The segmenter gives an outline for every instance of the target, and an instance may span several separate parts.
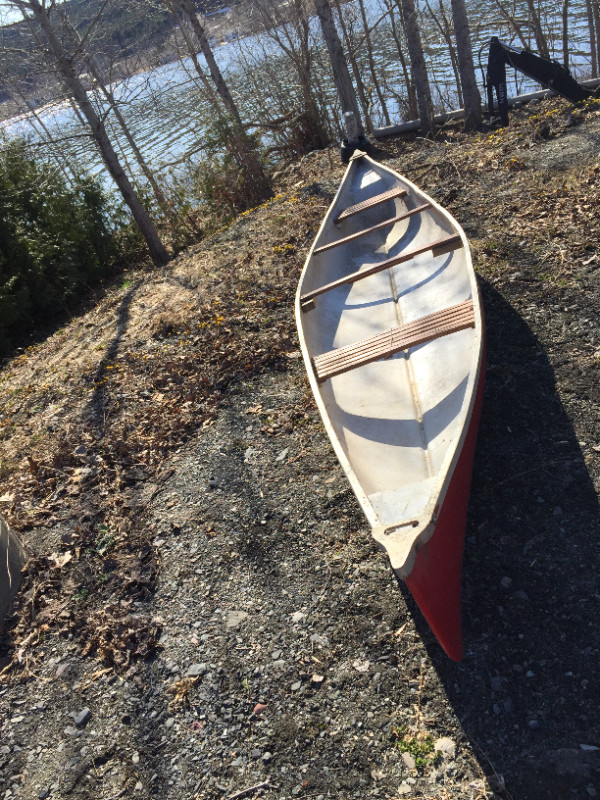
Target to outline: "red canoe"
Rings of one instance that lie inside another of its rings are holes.
[[[405,178],[362,154],[353,158],[307,258],[296,294],[296,316],[302,351],[314,396],[337,456],[371,526],[374,539],[388,554],[394,573],[404,580],[446,653],[456,661],[462,657],[460,594],[463,544],[476,435],[482,399],[484,366],[484,319],[467,237],[452,216]]]

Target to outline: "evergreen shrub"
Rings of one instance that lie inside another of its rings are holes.
[[[82,179],[72,186],[57,168],[31,155],[25,141],[2,139],[0,143],[0,350],[5,352],[14,343],[67,308],[67,303],[77,297],[80,292],[104,276],[118,262],[120,249],[117,233],[117,216],[122,213],[120,209],[112,209],[109,197],[94,179]]]

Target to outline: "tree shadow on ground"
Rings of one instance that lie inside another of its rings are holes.
[[[98,365],[94,377],[94,390],[88,403],[87,416],[99,436],[104,434],[106,408],[105,408],[104,385],[108,369],[117,357],[122,340],[126,332],[130,317],[130,308],[135,295],[143,282],[139,279],[129,289],[123,298],[118,309],[115,335]]]
[[[488,284],[481,282],[487,325],[487,369],[485,393],[472,485],[463,574],[463,613],[465,653],[463,663],[453,664],[444,655],[416,611],[415,618],[456,713],[484,771],[501,796],[522,800],[591,797],[600,780],[599,746],[596,710],[600,702],[600,674],[597,668],[600,651],[600,545],[597,497],[573,427],[556,392],[554,370],[535,335],[506,299]]]

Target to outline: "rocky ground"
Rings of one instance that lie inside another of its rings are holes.
[[[177,258],[164,272],[139,270],[106,289],[93,306],[5,364],[0,375],[0,509],[32,554],[2,640],[0,700],[0,789],[2,798],[149,798],[174,799],[403,798],[535,800],[596,797],[600,791],[599,673],[600,617],[598,494],[600,488],[599,369],[600,112],[593,106],[573,114],[562,100],[515,111],[509,129],[468,135],[448,126],[433,140],[399,139],[380,142],[376,155],[415,181],[457,215],[472,242],[487,318],[487,382],[469,513],[463,587],[465,658],[460,664],[449,663],[375,545],[321,428],[298,351],[291,306],[301,264],[343,171],[335,150],[313,155],[280,175],[278,196]]]

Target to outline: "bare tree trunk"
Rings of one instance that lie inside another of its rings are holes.
[[[391,125],[391,122],[382,90],[378,80],[375,65],[373,54],[373,49],[369,27],[364,4],[364,0],[358,0],[364,29],[364,35],[367,48],[367,55],[371,79],[379,100],[380,107],[381,107],[384,119],[386,125]]]
[[[562,12],[562,36],[563,58],[563,63],[565,68],[569,69],[569,54],[568,31],[569,18],[568,20],[569,5],[568,0],[563,0],[561,12]]]
[[[13,4],[20,9],[26,18],[26,11],[31,11],[45,36],[59,72],[80,108],[90,128],[108,170],[117,185],[137,224],[148,246],[151,257],[156,266],[162,266],[169,262],[169,256],[148,214],[136,194],[120,163],[117,155],[108,136],[103,122],[94,109],[80,80],[75,71],[72,60],[65,51],[56,34],[49,18],[47,7],[38,0],[14,0]]]
[[[190,24],[204,56],[212,79],[215,85],[217,92],[227,111],[232,117],[234,121],[232,136],[233,154],[237,157],[244,172],[244,179],[246,186],[253,196],[254,201],[259,202],[272,195],[272,190],[256,152],[245,131],[241,115],[217,64],[205,31],[199,20],[192,0],[165,0],[165,4],[172,11],[179,10]],[[196,59],[194,63],[201,78],[203,76],[198,63]]]
[[[193,30],[207,64],[212,79],[219,95],[225,106],[240,128],[243,128],[243,123],[236,104],[217,64],[205,31],[199,20],[192,0],[167,0],[166,5],[172,10],[178,10],[182,11]]]
[[[349,113],[354,115],[358,136],[364,136],[364,130],[355,94],[342,47],[334,22],[332,12],[328,0],[315,0],[315,7],[317,11],[332,67],[334,79],[343,115]]]
[[[463,101],[462,86],[457,55],[452,36],[452,27],[446,13],[442,0],[439,0],[439,10],[442,23],[431,7],[429,0],[425,0],[428,9],[431,17],[447,45],[457,88],[458,102],[459,107],[463,107]]]
[[[275,0],[259,0],[254,4],[260,14],[268,34],[288,57],[294,68],[301,96],[302,110],[296,121],[297,135],[300,148],[319,149],[325,147],[331,138],[318,103],[314,95],[312,83],[313,61],[310,45],[310,24],[308,3],[303,0],[289,0],[285,8],[286,16],[283,16],[282,9]]]
[[[385,0],[386,6],[390,20],[390,24],[392,35],[396,45],[398,56],[402,70],[407,94],[408,119],[412,120],[416,118],[418,114],[416,92],[413,80],[408,67],[404,53],[404,46],[400,38],[396,23],[396,19],[394,13],[394,7],[391,0]]]
[[[481,126],[481,98],[478,90],[473,61],[470,33],[464,0],[451,0],[452,13],[463,94],[465,118],[465,128],[472,130]]]
[[[97,87],[108,102],[111,110],[115,117],[140,169],[150,185],[159,204],[164,214],[172,217],[172,212],[167,200],[157,182],[152,171],[145,160],[122,115],[113,93],[106,84],[93,63],[93,59],[85,58],[85,65],[96,82]],[[78,47],[80,53],[83,59],[83,40],[64,11],[59,11],[64,26],[73,41]],[[121,149],[122,159],[126,161],[125,155]],[[130,175],[133,173],[130,168]]]
[[[346,23],[345,23],[340,0],[334,0],[343,36],[353,73],[358,96],[360,100],[365,122],[366,129],[369,133],[373,133],[374,127],[370,116],[369,103],[360,68],[356,60],[355,54],[352,45],[352,41]]]
[[[598,67],[599,72],[600,70],[600,4],[599,0],[590,0],[592,12],[596,34],[595,38],[596,42],[596,60]]]
[[[527,5],[530,17],[530,24],[533,30],[539,55],[544,58],[549,59],[550,55],[547,40],[543,31],[539,15],[535,6],[535,0],[527,0]]]
[[[528,48],[528,43],[527,38],[515,18],[514,14],[508,12],[500,1],[501,0],[494,0],[494,5],[500,12],[502,16],[514,31],[517,36],[518,37],[523,48]]]
[[[590,41],[591,65],[591,72],[594,79],[598,74],[598,64],[597,51],[596,34],[592,8],[590,0],[586,0],[586,12]]]
[[[428,135],[432,131],[434,114],[429,83],[414,0],[399,0],[405,29],[413,78],[415,83],[421,128],[424,135]]]

